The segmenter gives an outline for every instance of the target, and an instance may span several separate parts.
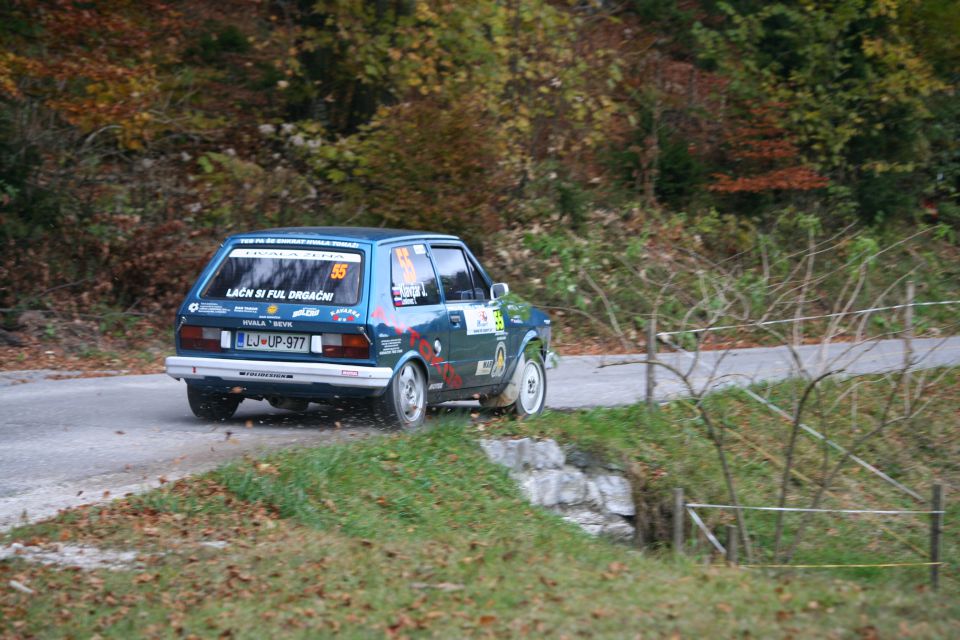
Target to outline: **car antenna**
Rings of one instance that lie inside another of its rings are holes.
[[[364,326],[359,326],[358,328],[359,332],[367,341],[370,346],[374,345],[371,339],[367,334],[366,330]]]

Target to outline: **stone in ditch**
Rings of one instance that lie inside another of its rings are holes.
[[[601,535],[614,541],[628,543],[632,541],[635,533],[634,528],[628,523],[618,519],[617,521],[609,522],[601,527]]]
[[[604,526],[608,521],[605,515],[589,509],[579,508],[567,509],[559,511],[565,520],[574,523],[583,527],[590,526]]]
[[[614,475],[602,475],[592,478],[602,495],[605,508],[611,513],[626,516],[633,516],[636,512],[632,497],[632,492],[630,484],[625,478]]]
[[[488,459],[495,464],[503,465],[512,471],[520,471],[523,467],[520,456],[522,445],[518,446],[517,442],[529,442],[528,437],[521,440],[481,440],[480,445],[486,454]]]
[[[565,463],[565,456],[562,450],[554,440],[549,439],[534,443],[531,457],[529,461],[529,466],[534,469],[562,469]]]
[[[578,471],[565,471],[549,469],[547,470],[529,472],[520,478],[521,489],[531,504],[550,507],[560,504],[576,504],[583,501],[586,494],[586,477]]]
[[[592,507],[599,509],[603,509],[605,508],[603,496],[594,478],[587,476],[586,485],[586,493],[584,503]]]

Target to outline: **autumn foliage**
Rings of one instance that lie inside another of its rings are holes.
[[[782,113],[783,104],[750,108],[746,118],[741,118],[737,124],[727,129],[725,142],[731,166],[737,171],[733,175],[725,173],[713,173],[714,182],[707,188],[719,193],[758,193],[770,191],[805,191],[824,188],[830,181],[804,162],[788,131],[777,122]]]
[[[254,0],[13,0],[0,5],[0,307],[16,312],[45,305],[45,292],[58,287],[78,309],[103,303],[138,312],[171,307],[203,258],[224,234],[268,226],[308,224],[386,225],[460,232],[477,245],[526,224],[547,230],[582,229],[587,218],[604,219],[608,210],[638,228],[646,216],[725,216],[736,229],[762,226],[790,208],[808,207],[832,221],[895,219],[910,223],[920,201],[937,210],[937,221],[952,223],[960,181],[954,51],[949,30],[925,28],[934,22],[950,24],[957,10],[945,5],[916,10],[904,2],[839,1],[837,12],[785,3],[740,2],[733,6],[695,2],[571,3],[531,0],[507,3],[395,2],[340,0],[295,3]],[[163,260],[171,251],[189,260]]]

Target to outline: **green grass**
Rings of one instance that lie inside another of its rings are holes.
[[[554,414],[548,418],[527,423],[505,423],[494,427],[494,433],[553,438],[591,451],[628,469],[641,501],[649,506],[670,505],[673,487],[684,487],[689,502],[730,504],[716,452],[690,402],[677,401],[652,415],[643,406]],[[925,497],[936,480],[949,488],[960,486],[960,431],[956,407],[960,406],[960,370],[952,370],[935,386],[932,402],[917,420],[894,425],[856,451],[859,455]],[[925,516],[833,515],[815,515],[793,561],[798,564],[860,564],[925,562],[929,536],[929,519]],[[776,506],[789,425],[738,389],[712,395],[705,404],[716,422],[725,426],[725,443],[741,505]],[[847,448],[872,425],[886,398],[887,382],[880,378],[859,378],[857,384],[858,415],[853,414],[839,396],[850,399],[851,380],[822,386],[825,422],[814,410],[805,414],[805,421]],[[854,463],[847,463],[820,507],[848,509],[925,510],[930,504],[917,502]],[[824,447],[808,436],[800,434],[787,506],[808,507],[823,474]],[[840,569],[824,572],[829,576],[859,578],[903,588],[922,586],[930,569],[926,567]],[[746,512],[746,518],[760,562],[772,562],[775,513]],[[960,546],[955,533],[960,511],[957,501],[948,497],[943,551],[946,561],[960,559]],[[789,412],[801,387],[794,383],[782,383],[758,390]],[[701,510],[699,515],[717,532],[734,521],[731,511]],[[945,589],[959,592],[956,567],[943,568]],[[793,513],[785,517],[786,542],[791,541],[802,516]],[[670,537],[665,522],[649,533],[663,540]],[[831,466],[839,457],[831,451],[827,459]],[[707,552],[704,540],[696,551]]]
[[[551,436],[621,465],[636,483],[639,500],[654,508],[678,485],[700,501],[723,498],[713,451],[686,406],[678,402],[652,417],[642,407],[547,415],[529,422],[499,421],[468,426],[445,420],[423,434],[381,436],[345,445],[284,451],[259,459],[243,459],[204,476],[105,506],[68,511],[55,520],[14,530],[5,539],[42,543],[61,541],[142,550],[144,567],[138,570],[79,572],[15,562],[0,563],[0,586],[16,580],[35,590],[34,596],[0,588],[0,636],[25,637],[215,637],[230,630],[234,637],[315,637],[336,632],[346,637],[507,637],[530,636],[573,637],[855,637],[872,633],[936,638],[960,635],[956,582],[948,576],[940,595],[927,592],[923,570],[871,575],[851,572],[770,574],[762,571],[704,565],[705,553],[676,560],[668,553],[632,549],[593,539],[552,514],[525,504],[505,470],[487,462],[475,442],[478,437],[517,435]],[[831,537],[818,536],[802,557],[822,561],[889,558],[889,548],[869,549],[869,542],[842,520]],[[743,447],[731,446],[744,503],[769,504],[776,467]],[[733,391],[714,399],[743,432],[773,449],[777,426]],[[850,499],[863,499],[877,484],[853,473],[840,487]],[[931,415],[955,417],[955,394]],[[903,470],[906,476],[941,467],[934,456],[922,469]],[[223,550],[200,544],[213,539],[229,543]],[[753,519],[750,527],[763,538],[762,520]],[[956,375],[950,381],[952,394],[960,389]],[[716,514],[710,523],[723,524],[723,514]],[[948,523],[960,515],[951,507]]]

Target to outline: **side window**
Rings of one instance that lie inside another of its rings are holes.
[[[391,292],[395,307],[417,306],[439,304],[440,298],[436,277],[424,244],[410,244],[391,248],[391,277],[392,281]]]
[[[487,300],[489,297],[489,291],[486,283],[474,263],[468,259],[467,261],[468,269],[472,278],[474,286],[474,300]]]
[[[458,248],[444,247],[432,247],[433,254],[438,270],[446,301],[451,302],[484,299],[483,291],[475,291],[468,263],[462,250]]]

